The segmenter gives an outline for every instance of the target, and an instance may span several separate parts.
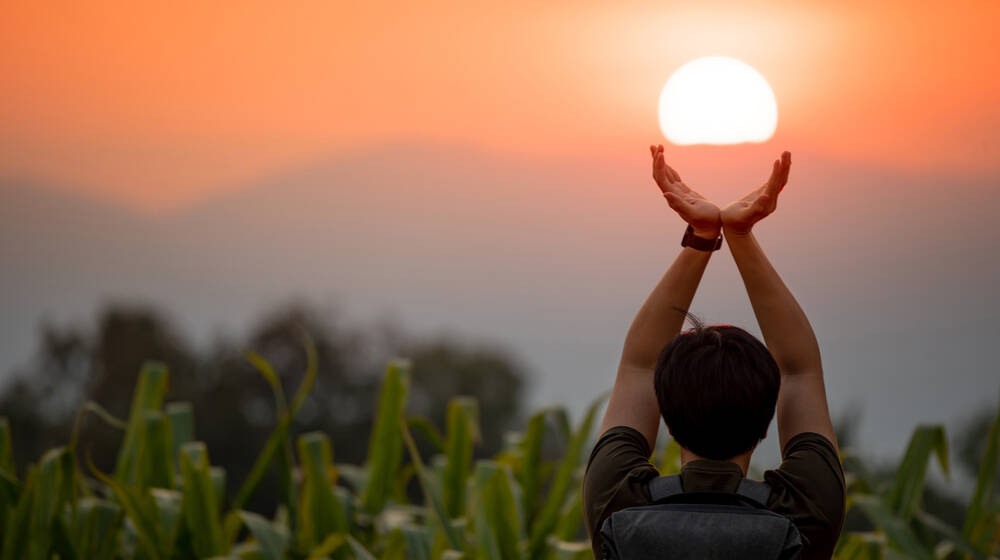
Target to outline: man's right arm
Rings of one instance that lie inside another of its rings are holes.
[[[726,238],[739,270],[767,346],[778,365],[782,377],[777,405],[777,420],[781,449],[794,436],[804,432],[814,432],[823,435],[837,447],[836,439],[829,413],[824,384],[820,352],[816,338],[807,317],[766,256],[751,232],[745,235],[727,234]]]
[[[791,438],[803,432],[813,432],[823,435],[836,447],[837,443],[827,404],[820,353],[816,338],[807,317],[766,256],[751,231],[753,225],[774,211],[778,196],[787,181],[791,162],[789,153],[785,152],[780,160],[775,161],[771,176],[766,183],[740,200],[722,210],[721,216],[727,241],[739,270],[767,346],[780,369],[781,383],[777,405],[777,417],[779,436],[782,450]]]

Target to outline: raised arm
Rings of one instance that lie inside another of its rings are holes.
[[[743,281],[767,346],[777,363],[781,374],[781,385],[777,405],[777,418],[779,437],[782,450],[791,438],[802,432],[816,432],[826,437],[836,446],[836,439],[829,413],[825,390],[819,346],[807,317],[766,256],[751,231],[754,224],[774,211],[778,196],[787,181],[791,162],[789,152],[784,152],[781,159],[775,161],[770,178],[763,185],[720,211],[725,236]]]
[[[653,374],[659,353],[663,346],[681,330],[685,316],[679,309],[687,311],[712,253],[684,247],[642,305],[628,329],[612,394],[600,431],[602,433],[615,426],[630,426],[641,432],[653,449],[660,421],[660,415],[653,388]],[[649,146],[653,157],[653,176],[671,208],[694,229],[695,235],[707,239],[717,239],[721,226],[718,207],[682,182],[678,173],[665,163],[662,146]]]

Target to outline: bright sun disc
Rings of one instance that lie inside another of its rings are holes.
[[[732,144],[746,142],[763,142],[770,138],[776,129],[777,119],[777,105],[773,91],[763,76],[752,67],[736,59],[722,56],[708,56],[686,63],[673,73],[662,90],[659,102],[659,121],[662,132],[670,142],[681,145],[700,144]]]

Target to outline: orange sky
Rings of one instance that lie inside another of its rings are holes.
[[[92,192],[143,210],[162,211],[238,186],[260,176],[350,150],[403,141],[456,142],[532,157],[573,157],[613,164],[652,141],[662,141],[656,118],[657,97],[670,72],[690,59],[715,54],[737,57],[755,67],[771,82],[779,104],[779,122],[774,147],[925,172],[995,172],[1000,170],[1000,69],[995,26],[1000,3],[920,3],[815,2],[483,3],[414,3],[266,2],[211,3],[199,2],[15,2],[4,6],[0,35],[0,176],[25,178]]]

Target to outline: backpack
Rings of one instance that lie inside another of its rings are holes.
[[[651,479],[649,486],[653,505],[627,508],[616,512],[606,519],[601,528],[602,555],[605,560],[697,559],[704,560],[737,558],[786,560],[800,558],[803,544],[802,536],[791,520],[765,508],[771,489],[766,483],[743,479],[735,493],[722,492],[684,493],[679,474]]]

